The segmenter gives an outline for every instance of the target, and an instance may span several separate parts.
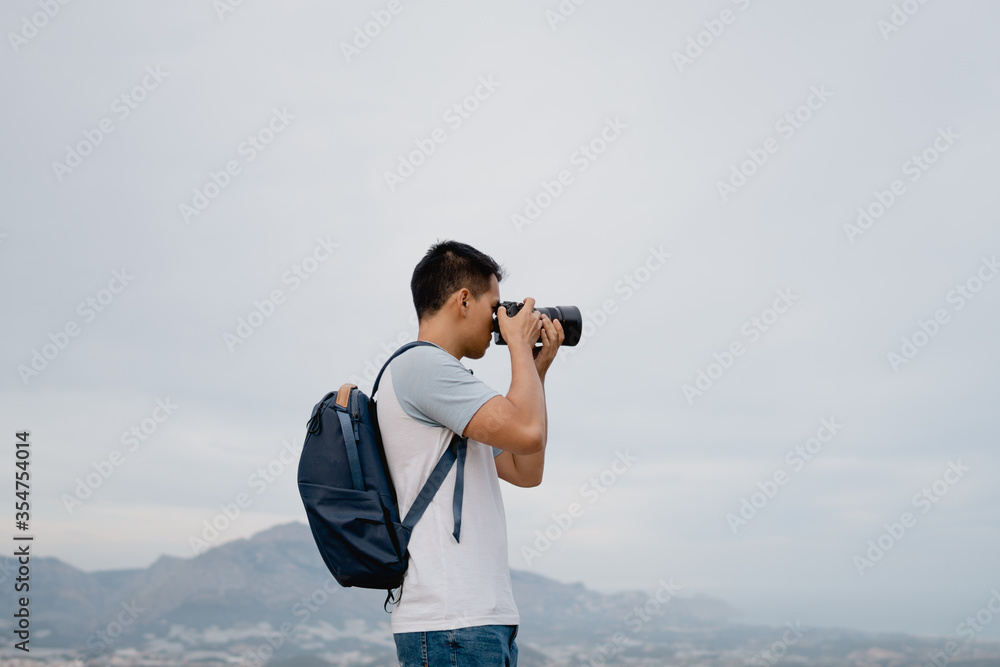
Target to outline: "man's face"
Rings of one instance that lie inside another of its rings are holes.
[[[484,356],[491,343],[492,333],[493,309],[500,303],[499,285],[495,275],[490,275],[490,290],[485,293],[478,299],[472,299],[470,303],[470,325],[473,331],[475,342],[470,341],[470,346],[479,351],[478,355],[466,355],[472,358],[480,358]]]

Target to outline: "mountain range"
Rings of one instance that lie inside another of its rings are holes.
[[[83,572],[54,557],[31,557],[30,654],[13,648],[17,599],[7,594],[0,604],[0,631],[8,639],[0,650],[0,659],[14,667],[18,658],[54,663],[77,659],[116,666],[181,664],[301,667],[350,666],[398,666],[383,591],[340,587],[325,567],[306,523],[291,522],[212,548],[190,559],[163,555],[147,568]],[[521,667],[577,665],[693,665],[718,666],[790,664],[904,667],[934,665],[937,652],[948,666],[983,667],[1000,665],[1000,644],[977,640],[952,655],[945,651],[945,639],[892,634],[873,634],[845,629],[753,626],[734,622],[738,612],[722,600],[676,590],[669,578],[658,581],[655,589],[607,594],[590,590],[580,583],[564,583],[529,572],[511,569],[512,587],[521,618],[517,639]],[[0,585],[10,586],[16,559],[4,557],[0,563]]]

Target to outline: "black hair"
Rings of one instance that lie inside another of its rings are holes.
[[[414,269],[411,280],[411,290],[418,320],[437,312],[454,292],[464,287],[477,299],[490,290],[490,276],[495,275],[499,283],[505,276],[505,271],[493,258],[464,243],[451,240],[434,243]]]

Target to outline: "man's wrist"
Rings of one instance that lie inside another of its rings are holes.
[[[534,361],[531,348],[526,341],[509,343],[508,346],[511,356],[517,356],[526,355]]]

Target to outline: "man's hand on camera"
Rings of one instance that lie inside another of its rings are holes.
[[[555,356],[559,347],[565,339],[565,334],[561,322],[557,320],[552,320],[547,316],[543,315],[541,332],[542,346],[533,348],[533,354],[536,368],[540,378],[544,379],[545,375]]]
[[[498,309],[497,316],[501,334],[509,347],[518,346],[522,348],[526,346],[531,347],[538,339],[542,326],[540,313],[533,310],[534,299],[529,297],[523,300],[524,305],[513,318],[507,316],[506,310],[502,308]]]

